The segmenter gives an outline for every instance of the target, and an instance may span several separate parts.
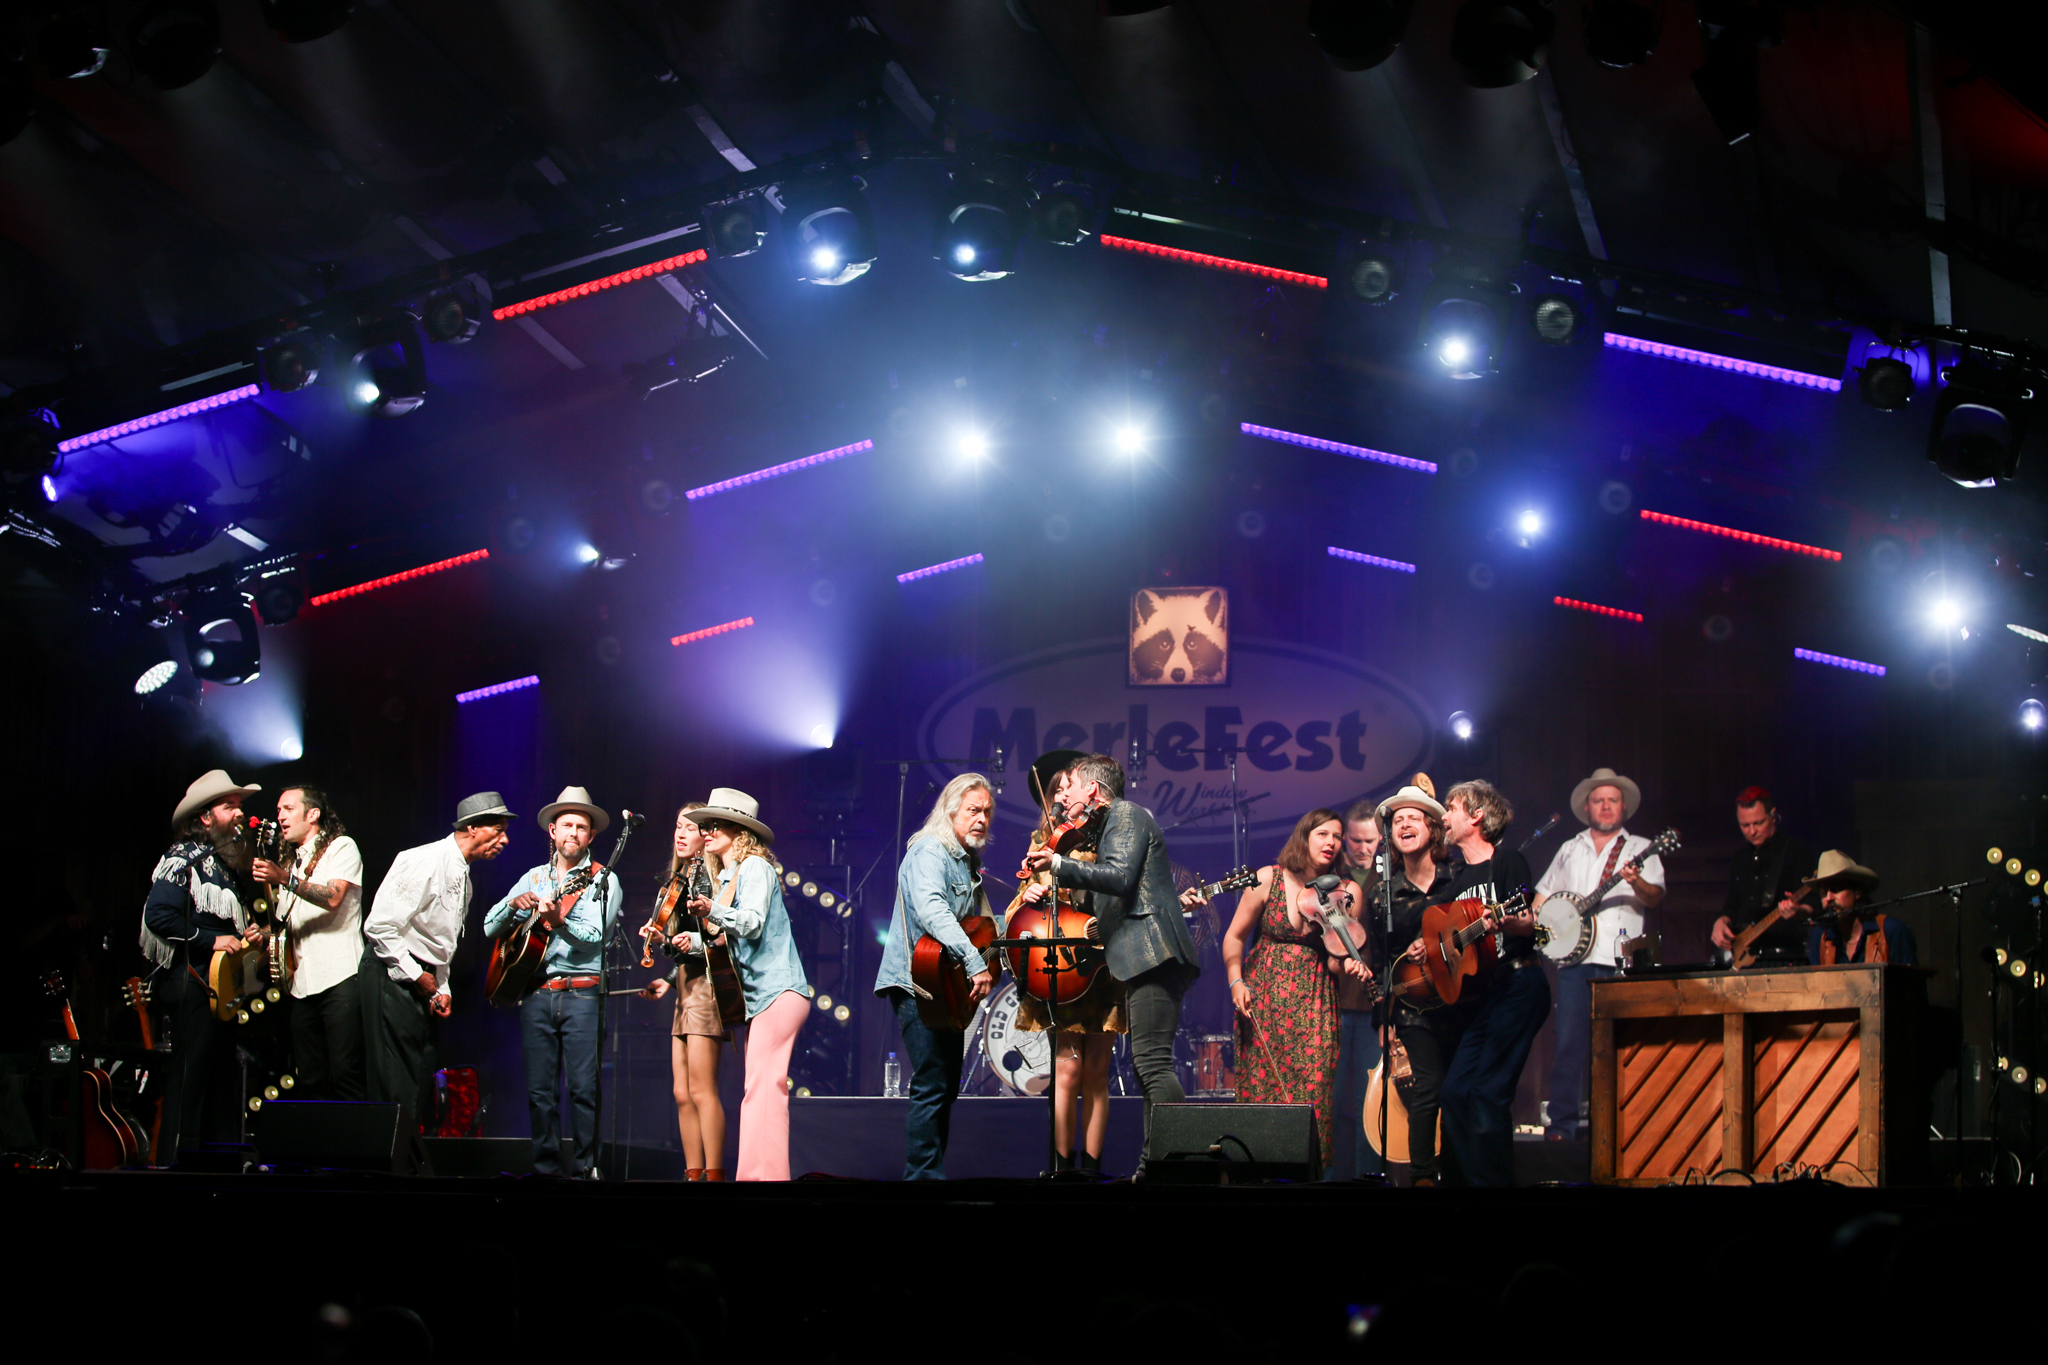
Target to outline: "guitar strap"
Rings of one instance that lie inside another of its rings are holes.
[[[1627,840],[1626,834],[1617,832],[1601,875],[1596,881],[1596,888],[1613,876]],[[1598,906],[1597,901],[1592,908],[1597,913]]]

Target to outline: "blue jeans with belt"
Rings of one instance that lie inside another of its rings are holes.
[[[1549,1088],[1549,1134],[1571,1139],[1577,1136],[1580,1105],[1586,1091],[1590,1058],[1590,1007],[1592,982],[1619,976],[1618,968],[1603,964],[1585,964],[1558,969],[1555,1042]]]
[[[1512,1104],[1531,1046],[1550,1010],[1550,990],[1540,963],[1503,968],[1491,984],[1452,1061],[1441,1094],[1445,1138],[1464,1182],[1470,1186],[1508,1188],[1514,1185]]]
[[[922,1021],[916,998],[906,990],[892,989],[887,993],[892,1001],[910,1071],[908,1090],[910,1100],[906,1132],[905,1180],[945,1179],[944,1159],[949,1136],[951,1109],[960,1089],[965,1039],[961,1031],[932,1029]]]
[[[602,1003],[596,986],[577,989],[537,990],[522,1004],[522,1044],[526,1066],[533,1169],[540,1174],[579,1176],[594,1167],[597,1158],[599,1073],[598,1036]],[[566,1068],[575,1147],[568,1161],[563,1160],[559,1119],[560,1073]]]

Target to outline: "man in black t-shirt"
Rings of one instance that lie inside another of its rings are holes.
[[[1738,823],[1745,842],[1733,860],[1730,885],[1722,916],[1713,925],[1711,936],[1715,949],[1730,950],[1735,937],[1767,913],[1775,911],[1786,898],[1798,892],[1817,865],[1817,855],[1806,843],[1783,831],[1778,810],[1768,789],[1752,785],[1737,796]],[[1763,964],[1796,964],[1805,962],[1807,924],[1783,918],[1751,945]]]
[[[1534,919],[1524,899],[1522,913],[1500,917],[1496,923],[1497,962],[1488,980],[1471,984],[1481,987],[1480,998],[1445,1075],[1441,1096],[1445,1143],[1454,1159],[1453,1169],[1469,1186],[1508,1187],[1514,1185],[1512,1102],[1532,1044],[1550,1010],[1551,995],[1534,941]],[[1533,886],[1529,866],[1519,852],[1496,847],[1513,816],[1512,805],[1486,781],[1470,781],[1453,786],[1445,801],[1446,837],[1458,861],[1452,874],[1450,894],[1431,899],[1477,898],[1496,905]]]

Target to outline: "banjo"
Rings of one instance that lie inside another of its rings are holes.
[[[1653,839],[1648,847],[1599,883],[1588,895],[1560,891],[1549,895],[1538,909],[1535,941],[1540,951],[1559,967],[1581,964],[1592,952],[1599,902],[1630,873],[1638,871],[1650,857],[1671,853],[1681,846],[1679,832],[1669,827]]]

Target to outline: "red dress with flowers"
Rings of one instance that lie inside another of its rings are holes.
[[[1239,1014],[1235,1019],[1236,1098],[1239,1102],[1308,1104],[1314,1106],[1321,1159],[1326,1165],[1332,1158],[1334,1097],[1341,1023],[1320,928],[1305,921],[1299,928],[1290,922],[1283,871],[1275,866],[1260,921],[1258,939],[1246,957],[1244,975],[1256,1024]]]

